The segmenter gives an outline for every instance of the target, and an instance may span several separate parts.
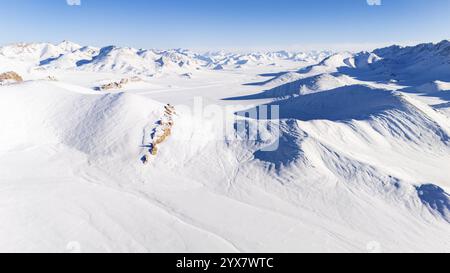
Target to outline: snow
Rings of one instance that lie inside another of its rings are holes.
[[[0,252],[68,252],[74,245],[84,252],[367,252],[374,242],[385,252],[450,252],[450,167],[450,106],[449,41],[403,48],[395,46],[370,52],[352,53],[308,52],[228,53],[222,52],[202,54],[180,49],[166,50],[122,48],[113,46],[100,48],[84,47],[66,41],[60,44],[21,44],[0,47],[0,71],[17,71],[24,79],[24,83],[0,85]],[[261,120],[243,117],[242,113],[265,105],[280,107],[280,118]],[[279,126],[279,130],[270,130],[257,139],[235,133],[236,125],[243,122],[250,126]],[[134,78],[118,90],[96,91],[99,85]],[[151,144],[163,136],[165,140],[158,144],[158,152],[143,165],[142,157],[150,154]],[[174,105],[175,112],[168,117],[166,104]],[[266,149],[275,143],[279,144],[278,149]]]
[[[436,81],[429,82],[418,86],[403,90],[404,92],[408,91],[416,93],[435,93],[443,91],[450,91],[450,83],[448,82],[440,81],[436,80]]]

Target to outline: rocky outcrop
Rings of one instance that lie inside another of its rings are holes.
[[[8,72],[0,74],[0,84],[4,84],[15,83],[23,82],[23,78],[20,75],[13,71],[9,71],[11,72]]]
[[[144,155],[141,160],[146,165],[149,161],[151,156],[157,156],[159,148],[158,150],[159,145],[165,142],[169,138],[172,133],[172,129],[174,124],[173,117],[176,114],[174,106],[169,104],[166,105],[163,117],[158,121],[157,126],[153,131],[151,137],[152,141],[150,145],[148,150],[149,154]]]
[[[96,89],[102,91],[118,89],[122,89],[124,85],[128,84],[130,82],[136,82],[141,81],[141,78],[137,77],[133,77],[129,78],[124,78],[117,82],[113,82],[106,84],[102,85]]]
[[[124,86],[119,82],[113,82],[111,83],[105,84],[100,86],[98,89],[98,90],[103,91],[111,90],[116,89],[120,89]]]

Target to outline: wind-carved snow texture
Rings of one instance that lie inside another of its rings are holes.
[[[307,67],[296,72],[282,73],[267,81],[250,85],[272,86],[273,81],[279,85],[258,94],[226,98],[230,101],[238,100],[273,99],[267,106],[280,105],[280,119],[310,122],[315,121],[320,122],[325,121],[340,122],[352,127],[352,130],[359,130],[355,123],[369,120],[374,130],[385,137],[394,137],[418,145],[422,145],[427,136],[434,140],[430,143],[441,143],[448,149],[449,142],[448,117],[442,116],[443,122],[435,121],[429,114],[439,116],[436,111],[424,105],[416,105],[404,94],[413,93],[443,99],[450,99],[447,95],[450,86],[445,80],[450,80],[450,42],[444,41],[436,45],[429,44],[406,48],[393,47],[377,50],[372,53],[365,52],[356,54],[337,54],[327,58],[318,64]],[[290,159],[305,159],[308,155],[296,156],[302,151],[294,148],[298,143],[291,130],[296,126],[286,126],[280,142],[280,149],[274,153],[256,152],[254,158],[274,164],[276,169],[291,164]],[[442,189],[443,196],[435,200],[430,199],[425,202],[421,195],[421,201],[447,219],[445,193]],[[426,73],[425,68],[440,72],[441,73]],[[436,105],[437,110],[448,105],[444,103]],[[437,198],[437,194],[427,195]],[[416,73],[419,77],[413,77]]]
[[[0,251],[31,252],[63,252],[73,247],[88,252],[363,252],[374,246],[388,252],[450,252],[449,196],[450,186],[450,42],[404,47],[395,46],[359,53],[304,52],[228,53],[223,52],[197,53],[187,50],[164,50],[82,46],[66,41],[60,44],[16,44],[0,48],[0,73],[15,72],[24,82],[5,82],[0,88],[0,199],[2,203],[0,210]],[[278,105],[280,115],[255,118],[245,113],[262,111]],[[254,139],[241,128],[270,128]],[[198,98],[203,102],[203,113],[198,113]],[[232,105],[232,112],[223,110]],[[224,127],[233,132],[221,132]]]

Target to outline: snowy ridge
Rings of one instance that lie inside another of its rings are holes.
[[[31,144],[36,143],[62,143],[81,152],[92,155],[112,155],[123,145],[127,144],[133,146],[132,142],[126,140],[133,127],[137,126],[135,133],[140,136],[141,131],[138,125],[151,119],[155,119],[158,114],[156,110],[159,104],[148,100],[144,100],[134,95],[121,93],[101,95],[82,88],[75,88],[57,83],[42,81],[38,82],[29,82],[19,86],[17,85],[3,88],[2,95],[8,103],[2,106],[3,125],[14,126],[14,124],[24,124],[23,132],[8,131],[1,135],[5,138]],[[14,149],[10,141],[3,141],[2,149]],[[12,117],[8,117],[7,113],[13,111],[17,114]],[[45,125],[41,126],[41,121],[45,121]],[[11,133],[22,133],[16,136]],[[37,90],[32,93],[28,90]],[[134,109],[132,112],[127,109]]]
[[[404,48],[391,47],[370,52],[329,54],[325,53],[298,54],[283,52],[239,54],[219,53],[200,54],[185,50],[144,50],[111,46],[102,48],[83,47],[67,42],[57,45],[35,44],[8,46],[0,49],[0,69],[24,74],[24,82],[0,86],[0,164],[1,208],[0,251],[33,251],[64,252],[71,242],[76,242],[87,252],[357,252],[369,252],[373,242],[384,252],[448,252],[450,248],[450,179],[450,149],[449,42],[437,43]],[[260,120],[246,117],[243,113],[267,106],[279,106],[279,116]],[[245,128],[271,127],[262,138],[249,138],[236,131],[241,122]],[[99,86],[132,78],[136,73],[142,81],[133,82],[119,90],[95,90]],[[191,105],[199,95],[209,104],[206,113],[197,116]],[[216,116],[212,110],[239,104],[238,109]],[[219,129],[225,125],[233,130],[225,133]],[[265,149],[277,144],[277,149]]]
[[[83,71],[127,73],[151,76],[157,74],[174,73],[183,74],[201,69],[210,69],[221,70],[225,68],[232,69],[265,65],[282,60],[294,62],[314,63],[331,53],[326,51],[322,52],[293,53],[285,51],[261,53],[238,54],[221,52],[201,54],[182,49],[164,50],[149,49],[151,50],[111,46],[100,48],[89,46],[84,47],[68,41],[56,45],[48,43],[24,44],[16,44],[0,47],[0,55],[15,61],[25,62],[29,68],[40,70],[65,69],[75,69]]]
[[[442,56],[438,63],[442,68],[433,67],[441,71],[448,65],[446,54],[448,42],[442,42],[435,45],[430,44],[400,49],[396,47],[378,50],[373,53],[364,52],[355,54],[343,53],[332,55],[316,65],[309,66],[295,73],[287,73],[261,84],[270,88],[274,82],[283,83],[259,94],[239,97],[227,98],[233,100],[248,100],[270,98],[276,100],[269,105],[278,105],[280,109],[280,118],[289,122],[300,121],[299,125],[307,139],[313,134],[319,139],[328,134],[334,138],[328,141],[326,151],[339,154],[346,150],[351,151],[354,158],[357,145],[364,146],[376,139],[390,142],[389,146],[411,147],[411,152],[400,151],[395,155],[385,155],[380,158],[403,158],[412,165],[411,158],[417,158],[421,168],[435,168],[426,166],[420,159],[426,154],[444,156],[449,147],[449,117],[417,99],[412,97],[407,93],[422,93],[444,99],[449,98],[446,92],[448,85],[442,79],[447,80],[450,74],[436,74],[423,71],[423,62],[431,62],[430,59],[415,57],[416,53],[426,56]],[[291,169],[297,169],[299,164],[310,163],[309,157],[315,158],[317,153],[322,154],[317,149],[310,155],[298,144],[296,138],[292,138],[291,128],[282,133],[286,137],[282,143],[287,149],[282,149],[270,156],[265,153],[257,152],[255,156],[279,171],[281,168],[292,175]],[[365,170],[365,172],[380,172],[391,173],[391,177],[396,177],[398,183],[408,181],[410,190],[414,192],[414,184],[419,188],[421,174],[408,167],[408,171],[412,176],[395,175],[391,167],[399,163],[392,162],[384,167],[381,159],[373,171]],[[352,165],[358,166],[362,161],[371,166],[377,162],[375,154],[381,153],[380,144],[372,144],[374,148],[369,145],[362,153],[356,156],[359,160]],[[438,174],[445,167],[441,164],[449,159],[441,159],[432,163],[441,166],[433,171],[433,181],[448,190],[449,185],[445,175]],[[447,193],[435,203],[444,202],[444,207],[433,205],[430,209],[448,221],[450,207]],[[343,166],[334,163],[324,168],[339,176],[338,180],[347,181],[351,180]],[[390,65],[399,63],[408,59],[408,73],[421,73],[421,77],[397,77],[402,73]],[[346,133],[340,132],[345,139],[336,146],[336,134],[329,131],[336,127],[340,130],[347,126]],[[310,128],[310,124],[318,125],[323,124],[327,131],[310,132],[304,128]],[[327,162],[333,155],[329,154],[312,165],[323,165],[322,161]],[[356,172],[360,172],[364,167],[351,167]],[[371,153],[370,160],[366,155]],[[362,141],[354,142],[362,137]],[[375,52],[379,53],[382,57],[377,56]],[[419,150],[420,156],[415,155]],[[361,136],[354,136],[355,132]],[[415,62],[409,62],[412,58]],[[392,92],[396,90],[403,92]]]

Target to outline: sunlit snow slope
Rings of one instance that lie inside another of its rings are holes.
[[[280,52],[243,54],[215,53],[199,54],[183,50],[145,50],[111,47],[102,48],[84,47],[68,42],[57,45],[41,44],[11,45],[0,49],[0,72],[15,71],[21,74],[25,82],[0,85],[0,251],[27,252],[289,252],[364,252],[369,251],[450,252],[450,95],[450,42],[403,48],[393,47],[360,53],[296,53]],[[240,123],[271,127],[262,138],[254,139],[235,131]],[[246,117],[245,113],[264,106],[279,106],[279,116],[261,120]],[[136,77],[140,78],[113,90],[97,91],[98,85]],[[207,114],[196,115],[192,106],[201,96]],[[235,110],[212,116],[208,111],[236,105]],[[169,104],[173,104],[175,110],[168,119]],[[233,129],[223,135],[222,126]]]

